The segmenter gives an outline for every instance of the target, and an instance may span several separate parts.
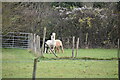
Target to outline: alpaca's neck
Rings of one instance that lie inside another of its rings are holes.
[[[55,41],[55,36],[53,34],[51,37],[51,40]]]
[[[53,34],[51,37],[51,41],[54,46],[55,44],[55,36]]]
[[[54,42],[55,40],[55,38],[50,39]]]

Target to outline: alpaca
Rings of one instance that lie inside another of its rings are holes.
[[[60,46],[63,54],[64,52],[62,43],[63,42],[59,40],[55,40],[55,33],[52,33],[51,38],[51,40],[48,40],[45,42],[46,46],[47,48],[47,46],[53,50],[53,52],[55,48],[57,52],[57,49],[59,53],[59,50]],[[45,52],[46,54],[46,50],[45,48]]]

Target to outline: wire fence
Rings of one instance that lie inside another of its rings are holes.
[[[2,41],[2,46],[0,46],[0,47],[7,48],[20,48],[24,49],[31,48],[31,43],[35,42],[33,41],[31,41],[31,33],[19,32],[9,32],[6,34],[2,34],[1,33],[0,38]],[[104,41],[109,41],[107,40],[108,39],[104,40],[101,38],[95,40],[94,42],[89,40],[89,38],[87,42],[84,38],[80,38],[79,36],[80,41],[79,44],[79,48],[88,48],[86,47],[91,48],[117,48],[118,46],[118,40],[117,40],[113,42],[108,42],[108,43]],[[62,37],[62,41],[64,49],[65,48],[72,48],[72,37]],[[76,45],[76,41],[78,37],[75,37],[75,43]],[[43,39],[40,39],[41,42]],[[40,42],[41,43],[40,46],[43,44]]]
[[[0,39],[2,39],[2,48],[20,48],[25,49],[29,48],[29,46],[30,38],[29,40],[30,36],[29,38],[30,33],[18,32],[7,32],[9,33],[0,35]]]

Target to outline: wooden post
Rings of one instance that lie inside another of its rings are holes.
[[[35,34],[33,34],[33,50],[35,53]]]
[[[41,52],[41,56],[43,56],[44,46],[46,33],[46,27],[44,27],[43,39],[43,42]]]
[[[40,52],[41,52],[40,45],[40,36],[37,35],[37,46],[38,44],[37,48],[38,46],[37,51],[40,56],[41,55]]]
[[[120,52],[119,54],[120,48],[120,40],[118,38],[118,57],[120,61]]]
[[[32,33],[30,33],[29,36],[29,49],[33,50],[32,49]]]
[[[15,43],[14,38],[15,35],[13,31],[13,37],[12,44],[12,48],[14,48],[14,41]]]
[[[118,74],[120,74],[120,49],[119,45],[120,47],[119,38],[118,40],[118,68],[119,66],[118,70]],[[120,79],[120,76],[118,76],[119,77]]]
[[[37,61],[38,58],[35,58],[34,61],[33,71],[32,80],[36,80],[36,75],[37,63],[38,59]]]
[[[36,80],[36,75],[37,65],[38,59],[40,56],[40,51],[39,53],[40,49],[40,38],[37,34],[37,36],[34,35],[34,43],[35,51],[37,55],[37,58],[34,59],[34,63],[33,70],[32,80]]]
[[[72,53],[72,59],[74,56],[74,47],[75,41],[75,37],[73,35],[73,42]]]
[[[85,48],[88,49],[88,33],[86,33],[86,37]]]
[[[76,53],[75,57],[77,57],[79,44],[79,38],[77,39],[76,48]]]
[[[36,49],[36,34],[34,34],[34,52],[36,53],[37,52]]]
[[[119,40],[120,41],[118,38],[118,48],[119,50],[120,46],[119,44],[120,44]]]
[[[34,38],[32,32],[31,34],[31,44],[30,42],[31,46],[31,50],[34,51]]]
[[[36,37],[36,51],[38,56],[39,52],[38,49],[39,51],[38,47],[39,48],[38,44],[39,46],[38,38],[38,34]]]

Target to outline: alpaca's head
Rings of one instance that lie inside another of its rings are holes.
[[[57,33],[52,33],[53,36],[57,35],[55,34]]]
[[[55,33],[52,33],[51,38],[51,40],[55,40]]]

